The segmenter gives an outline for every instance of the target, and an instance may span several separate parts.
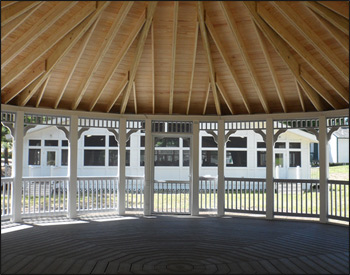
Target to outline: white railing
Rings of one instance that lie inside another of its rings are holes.
[[[257,213],[266,213],[266,179],[258,178],[228,178],[228,176],[225,180],[225,211],[232,212]]]
[[[303,179],[274,179],[274,187],[275,191],[274,202],[274,214],[279,215],[307,216],[319,217],[320,201],[319,184],[319,180]]]
[[[211,177],[201,176],[203,177],[199,177],[199,210],[203,211],[212,210],[216,210],[217,208],[217,177]]]
[[[328,181],[328,217],[331,218],[336,219],[345,220],[349,221],[349,181],[329,180]]]
[[[24,177],[22,180],[23,185],[22,188],[22,216],[37,216],[51,214],[49,215],[67,213],[67,199],[68,177]]]
[[[6,218],[4,219],[11,218],[12,214],[12,192],[13,182],[13,178],[7,178],[3,177],[5,178],[1,178],[1,218]]]
[[[155,179],[153,189],[153,213],[162,213],[185,214],[190,214],[190,181],[170,181],[172,180],[165,181],[156,181]]]
[[[118,177],[78,177],[77,182],[77,211],[92,211],[113,210],[117,208],[117,187]]]
[[[128,210],[143,210],[144,206],[144,177],[142,176],[126,176],[125,197],[125,208]]]

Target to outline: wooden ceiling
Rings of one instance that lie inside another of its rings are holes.
[[[171,1],[116,1],[1,1],[1,103],[12,105],[115,113],[213,115],[279,113],[319,111],[349,108],[349,1],[289,2],[273,1],[269,2]]]

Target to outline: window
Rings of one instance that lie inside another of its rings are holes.
[[[188,167],[189,166],[190,156],[190,151],[188,150],[183,150],[183,165],[184,167]]]
[[[155,150],[154,163],[155,166],[179,166],[179,151],[177,150]]]
[[[104,147],[105,145],[105,136],[97,136],[86,135],[84,138],[84,146],[89,147]]]
[[[56,164],[56,152],[54,151],[48,151],[47,154],[47,161],[46,165],[49,166],[55,166]]]
[[[247,167],[247,152],[245,151],[227,151],[226,154],[226,166],[229,167]]]
[[[61,152],[61,166],[67,166],[68,164],[68,149],[62,149]]]
[[[301,143],[297,142],[293,142],[289,143],[289,148],[296,149],[300,149],[301,147]]]
[[[210,147],[215,148],[217,147],[217,143],[215,141],[213,137],[202,137],[202,147]]]
[[[105,150],[84,150],[84,166],[105,166]]]
[[[289,166],[292,167],[297,167],[297,166],[301,167],[301,152],[290,152],[289,155],[290,156],[289,161]]]
[[[231,148],[247,148],[247,138],[245,137],[230,137],[227,143],[226,142],[226,147]]]
[[[109,138],[109,147],[118,147],[118,143],[113,135],[110,135]]]
[[[283,167],[283,154],[281,153],[276,153],[275,156],[275,166],[278,166]]]
[[[144,164],[144,160],[145,150],[141,150],[140,153],[140,166],[144,166],[145,162]]]
[[[68,140],[62,140],[62,144],[61,142],[62,146],[63,147],[67,147],[68,145]]]
[[[286,143],[284,142],[276,142],[274,146],[274,148],[280,148],[281,149],[286,148]]]
[[[41,140],[29,140],[29,146],[41,146]]]
[[[187,147],[186,148],[190,147],[190,138],[183,138],[183,147]]]
[[[58,140],[45,140],[45,146],[58,146]]]
[[[155,147],[179,147],[179,138],[157,138],[156,136],[155,141]]]
[[[258,151],[257,154],[257,167],[266,167],[266,152],[264,151]]]
[[[31,165],[40,165],[41,163],[41,150],[39,149],[29,149],[29,155],[28,164]]]
[[[266,148],[266,143],[264,142],[257,142],[257,148]]]
[[[145,136],[141,136],[140,139],[140,147],[145,147]]]
[[[217,166],[218,164],[218,152],[216,151],[202,151],[202,166]]]
[[[109,166],[118,166],[118,150],[109,150]]]
[[[130,166],[130,150],[126,150],[126,155],[125,166]]]

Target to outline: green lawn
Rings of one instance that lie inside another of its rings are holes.
[[[330,166],[329,169],[329,179],[332,180],[340,180],[349,181],[349,165],[344,165],[340,166]],[[311,170],[311,178],[314,179],[319,179],[319,167],[312,167]]]

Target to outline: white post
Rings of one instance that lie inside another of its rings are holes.
[[[190,170],[191,176],[191,215],[196,216],[194,215],[199,215],[199,121],[194,121],[193,124],[193,133],[192,140],[191,155],[190,153],[191,159],[191,172]]]
[[[273,138],[274,134],[273,119],[269,117],[266,121],[266,218],[269,219],[273,219],[274,205],[274,191],[273,170],[273,145],[274,143]]]
[[[224,215],[225,195],[225,179],[224,175],[225,155],[225,125],[223,120],[219,120],[218,123],[218,180],[217,201],[217,214],[218,216],[222,216]]]
[[[327,128],[326,119],[323,115],[319,119],[319,154],[320,174],[319,178],[320,184],[320,223],[326,223],[328,220],[328,170],[329,166],[328,159],[328,149]]]
[[[76,197],[77,191],[77,178],[78,156],[78,116],[72,114],[70,121],[69,147],[69,156],[68,175],[69,179],[68,194],[68,218],[77,218],[77,195]]]
[[[118,190],[117,195],[118,209],[118,215],[124,215],[125,213],[125,174],[126,152],[126,120],[125,118],[121,118],[119,122],[119,166],[118,164],[119,171]]]
[[[23,147],[24,125],[24,114],[22,111],[18,111],[16,114],[15,131],[14,135],[13,170],[13,177],[12,202],[12,222],[21,222],[21,210],[22,188],[23,162]]]
[[[153,163],[151,159],[152,149],[152,132],[151,130],[152,122],[150,119],[146,119],[145,124],[145,152],[144,159],[145,179],[144,186],[144,216],[151,215],[152,209],[151,205],[152,201],[151,197],[152,193],[151,194],[152,175]]]

